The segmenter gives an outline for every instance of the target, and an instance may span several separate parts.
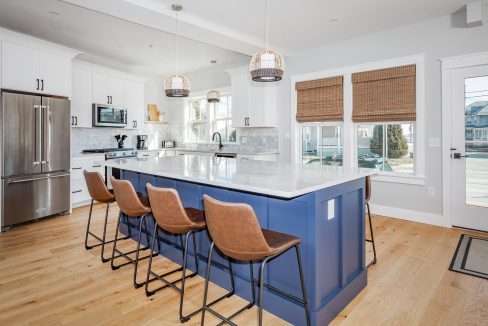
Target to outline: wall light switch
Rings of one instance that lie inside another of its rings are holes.
[[[440,138],[434,137],[430,137],[429,140],[429,147],[434,148],[438,148],[442,145],[441,144]]]
[[[335,199],[332,199],[328,201],[328,220],[330,220],[334,218],[335,216]]]

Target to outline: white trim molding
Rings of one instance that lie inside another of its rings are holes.
[[[409,221],[428,224],[440,226],[444,226],[443,223],[443,216],[439,214],[417,211],[406,209],[391,207],[387,206],[377,205],[370,203],[371,214],[384,216],[387,217],[391,217]]]
[[[344,129],[343,149],[344,157],[343,161],[345,170],[357,168],[356,147],[356,125],[352,120],[352,112],[353,108],[352,97],[352,74],[358,72],[374,70],[406,65],[415,64],[417,68],[416,87],[416,97],[417,101],[416,110],[417,118],[415,124],[415,171],[413,175],[401,175],[395,174],[377,177],[377,181],[394,182],[421,185],[425,184],[425,153],[426,149],[425,142],[425,54],[418,54],[415,55],[336,68],[291,76],[291,87],[290,91],[291,109],[291,157],[292,163],[301,164],[301,139],[300,124],[296,121],[297,103],[295,84],[299,82],[337,76],[344,76],[344,119],[343,123]]]

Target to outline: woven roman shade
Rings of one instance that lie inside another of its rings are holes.
[[[353,122],[377,122],[400,121],[416,121],[416,65],[403,66],[359,73],[352,74],[353,92]]]
[[[297,92],[297,111],[296,118],[297,122],[310,122],[333,121],[343,121],[344,112],[343,107],[343,76],[334,77],[296,83],[295,87]]]

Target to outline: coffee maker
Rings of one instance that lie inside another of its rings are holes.
[[[137,149],[140,150],[148,150],[146,142],[148,137],[147,135],[137,135]]]

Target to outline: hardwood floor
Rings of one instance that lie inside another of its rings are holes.
[[[85,251],[83,244],[88,208],[74,209],[73,215],[47,219],[0,234],[0,325],[179,325],[178,314],[178,294],[169,288],[147,299],[142,288],[135,290],[132,285],[132,266],[125,267],[113,272],[108,264],[100,263],[100,248]],[[488,325],[488,280],[448,271],[448,267],[460,235],[469,231],[443,228],[377,216],[373,218],[378,254],[378,263],[368,270],[368,286],[331,324],[338,325]],[[203,278],[196,277],[187,282],[186,311],[199,307],[202,300]],[[217,305],[216,309],[226,315],[238,309],[246,302],[234,296]],[[257,321],[257,311],[255,307],[234,320],[241,325],[255,325]],[[95,231],[100,233],[104,207],[98,204],[94,210]],[[267,312],[264,319],[265,325],[282,325],[287,324]],[[155,268],[168,270],[175,267],[162,257],[157,257]],[[213,285],[210,289],[210,296],[215,297],[223,293],[223,289]],[[113,207],[111,211],[110,228],[112,237],[117,209]],[[206,324],[217,325],[217,319],[207,313]],[[199,325],[199,316],[195,316],[185,325]],[[145,270],[146,265],[142,264],[141,271]]]

